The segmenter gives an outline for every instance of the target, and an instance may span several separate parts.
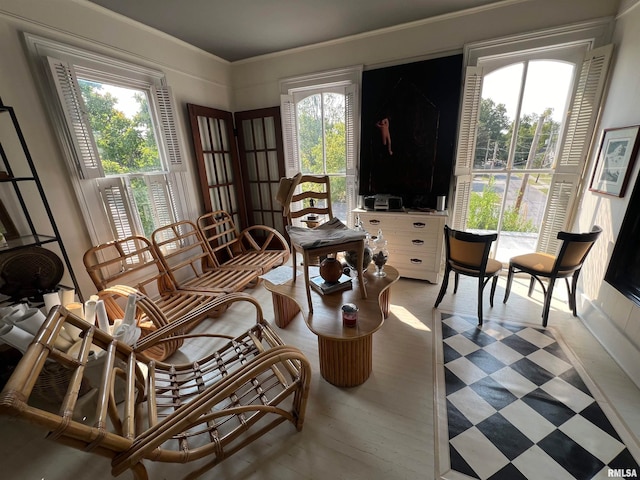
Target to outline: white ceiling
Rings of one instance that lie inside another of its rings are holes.
[[[505,0],[88,0],[91,2],[164,32],[229,61],[234,61],[335,39],[494,3],[500,3]]]

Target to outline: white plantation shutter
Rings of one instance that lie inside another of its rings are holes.
[[[112,229],[113,234],[116,239],[122,239],[129,236],[139,234],[142,230],[140,226],[136,223],[137,214],[134,214],[135,208],[132,203],[127,179],[120,177],[108,177],[98,181],[99,190],[102,197],[108,219]]]
[[[185,170],[186,168],[182,159],[174,113],[173,102],[169,87],[155,86],[151,88],[152,96],[156,105],[157,110],[160,123],[160,135],[163,146],[170,169],[174,171]]]
[[[555,174],[552,180],[548,197],[546,211],[541,230],[541,233],[538,239],[537,251],[550,253],[554,255],[558,253],[560,245],[557,239],[557,233],[565,228],[567,212],[570,212],[576,197],[577,185],[577,175],[569,175]],[[542,232],[546,232],[543,236]]]
[[[172,191],[166,175],[149,175],[144,177],[151,200],[153,221],[156,228],[168,225],[175,222],[177,218],[176,213],[172,207]]]
[[[467,222],[470,201],[471,197],[472,175],[461,175],[456,177],[456,181],[455,202],[452,216],[450,222],[451,228],[459,230],[465,230]]]
[[[571,211],[587,156],[590,150],[595,125],[603,92],[613,47],[611,44],[588,52],[585,56],[570,109],[560,155],[557,161],[556,170],[551,184],[546,208],[538,240],[537,251],[545,252],[553,255],[557,253],[560,245],[557,239],[557,233],[568,227],[568,216]]]
[[[462,230],[466,229],[466,225],[471,191],[472,178],[471,173],[475,151],[482,87],[482,67],[467,67],[464,80],[463,97],[456,153],[456,160],[454,173],[456,177],[456,187],[452,223],[452,228]]]
[[[345,116],[346,170],[346,188],[347,214],[347,222],[350,227],[355,224],[352,211],[356,208],[357,186],[357,176],[358,142],[359,136],[357,128],[359,123],[355,113],[359,111],[358,102],[358,94],[357,85],[350,85],[346,88],[345,95]]]
[[[296,109],[294,100],[292,95],[281,95],[282,128],[283,132],[285,163],[285,173],[286,177],[292,177],[300,171],[300,163],[298,145]]]
[[[103,177],[104,174],[93,135],[90,126],[88,117],[75,72],[71,64],[47,56],[47,60],[55,87],[57,91],[69,131],[68,137],[73,147],[73,159],[80,177],[86,179]]]

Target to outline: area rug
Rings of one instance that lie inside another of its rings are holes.
[[[483,327],[477,327],[477,318],[436,311],[434,322],[437,444],[436,470],[443,479],[489,479],[493,480],[542,479],[602,479],[614,477],[636,477],[640,474],[638,445],[594,382],[590,379],[576,357],[553,328],[490,320],[485,320]]]

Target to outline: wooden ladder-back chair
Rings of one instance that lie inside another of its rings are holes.
[[[330,177],[324,176],[302,175],[298,174],[294,178],[281,178],[276,198],[283,206],[283,212],[288,224],[286,228],[291,242],[293,266],[293,282],[297,279],[297,253],[301,254],[303,259],[304,277],[308,303],[309,311],[313,313],[313,306],[309,283],[309,265],[317,264],[318,259],[328,255],[346,251],[355,251],[357,255],[356,263],[358,283],[362,298],[367,298],[363,268],[365,233],[348,229],[341,221],[333,216],[331,202]],[[306,218],[308,227],[317,224],[311,228],[301,227],[294,224],[296,220],[304,221]],[[315,216],[313,222],[309,221],[309,215]]]
[[[72,314],[63,307],[54,307],[20,361],[0,394],[0,414],[17,418],[39,426],[49,432],[48,438],[69,446],[111,459],[112,475],[117,476],[129,469],[136,480],[148,480],[145,462],[185,463],[202,459],[191,473],[183,478],[194,478],[221,462],[284,421],[290,421],[298,431],[303,427],[311,370],[308,360],[298,349],[285,345],[262,315],[259,303],[246,294],[232,294],[215,300],[221,309],[235,302],[250,302],[255,308],[256,325],[238,336],[201,334],[202,340],[216,345],[198,350],[207,352],[204,357],[180,364],[152,361],[143,354],[151,347],[186,330],[199,314],[197,310],[175,322],[157,330],[132,348]],[[42,374],[47,376],[50,364],[60,366],[63,393],[44,402],[33,398],[34,385]],[[82,330],[79,348],[64,353],[54,345],[62,327],[70,324]]]
[[[155,248],[169,277],[178,290],[222,292],[228,293],[241,291],[246,288],[257,284],[260,273],[260,268],[239,268],[232,266],[221,266],[207,246],[206,242],[195,224],[190,221],[181,221],[156,229],[152,235],[152,240]]]
[[[247,268],[251,270],[258,268],[261,274],[265,273],[275,267],[286,263],[290,255],[289,246],[286,240],[279,232],[272,228],[264,225],[255,225],[238,232],[232,218],[227,212],[221,210],[201,215],[197,221],[197,225],[210,250],[221,266],[230,266],[240,268]]]
[[[510,259],[504,302],[507,302],[510,292],[514,274],[521,272],[531,276],[528,294],[529,298],[533,293],[536,281],[542,286],[544,301],[542,314],[543,326],[547,326],[553,290],[557,278],[564,278],[567,287],[569,307],[572,311],[573,315],[577,317],[576,289],[579,276],[585,259],[602,231],[599,226],[594,226],[590,232],[584,233],[573,233],[561,231],[557,234],[557,238],[562,241],[559,253],[555,256],[539,252],[515,256]],[[547,286],[543,283],[542,278],[546,278],[548,282]],[[573,278],[570,285],[569,277]]]
[[[166,271],[151,242],[144,237],[133,236],[120,240],[116,240],[93,247],[85,252],[83,260],[86,269],[105,304],[111,322],[124,317],[124,305],[129,294],[139,291],[154,302],[160,313],[142,303],[137,305],[136,317],[144,335],[190,312],[200,305],[211,303],[222,292],[206,292],[182,291],[177,289]],[[167,343],[157,346],[154,350],[157,359],[162,360],[174,352],[178,344]],[[201,319],[217,315],[215,311],[205,311]]]
[[[298,220],[311,228],[333,219],[333,213],[331,199],[330,176],[305,175],[299,174],[291,178],[281,178],[279,189],[276,199],[283,205],[283,213],[288,225],[296,225]],[[311,220],[307,219],[311,215]]]
[[[450,273],[454,271],[454,294],[458,292],[459,274],[478,278],[477,301],[478,324],[483,325],[483,292],[487,283],[492,280],[490,296],[490,304],[493,308],[493,302],[498,276],[503,267],[502,263],[489,257],[491,246],[498,234],[481,235],[452,229],[445,225],[444,231],[446,258],[445,271],[440,291],[434,306],[438,307],[447,290]]]

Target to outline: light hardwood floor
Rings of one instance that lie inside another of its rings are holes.
[[[374,335],[373,374],[362,386],[346,389],[335,388],[320,377],[318,365],[317,340],[299,316],[280,333],[285,341],[300,348],[308,357],[314,369],[304,428],[299,434],[289,423],[283,424],[201,477],[230,480],[243,479],[434,479],[434,409],[432,328],[433,305],[440,286],[421,281],[401,279],[391,290],[391,314],[379,332]],[[88,479],[99,480],[111,478],[109,461],[44,439],[44,432],[18,421],[1,418],[0,423],[1,478],[51,480]],[[631,430],[640,433],[640,391],[619,368],[579,320],[570,314],[565,304],[566,292],[557,287],[548,324],[556,327]],[[503,305],[505,278],[500,278],[493,309],[485,302],[485,317],[539,324],[542,305],[540,291],[531,299],[526,297],[527,281],[516,278],[508,304]],[[476,286],[474,279],[461,277],[459,293],[452,295],[452,285],[439,308],[444,311],[475,314]],[[243,309],[235,306],[222,317],[200,326],[228,332],[240,331],[251,323],[243,314]],[[151,479],[177,479],[192,469],[187,466],[146,462]],[[262,286],[246,291],[260,299],[267,320],[274,319],[270,295]],[[119,478],[131,478],[130,472]],[[198,355],[195,348],[188,355]]]

